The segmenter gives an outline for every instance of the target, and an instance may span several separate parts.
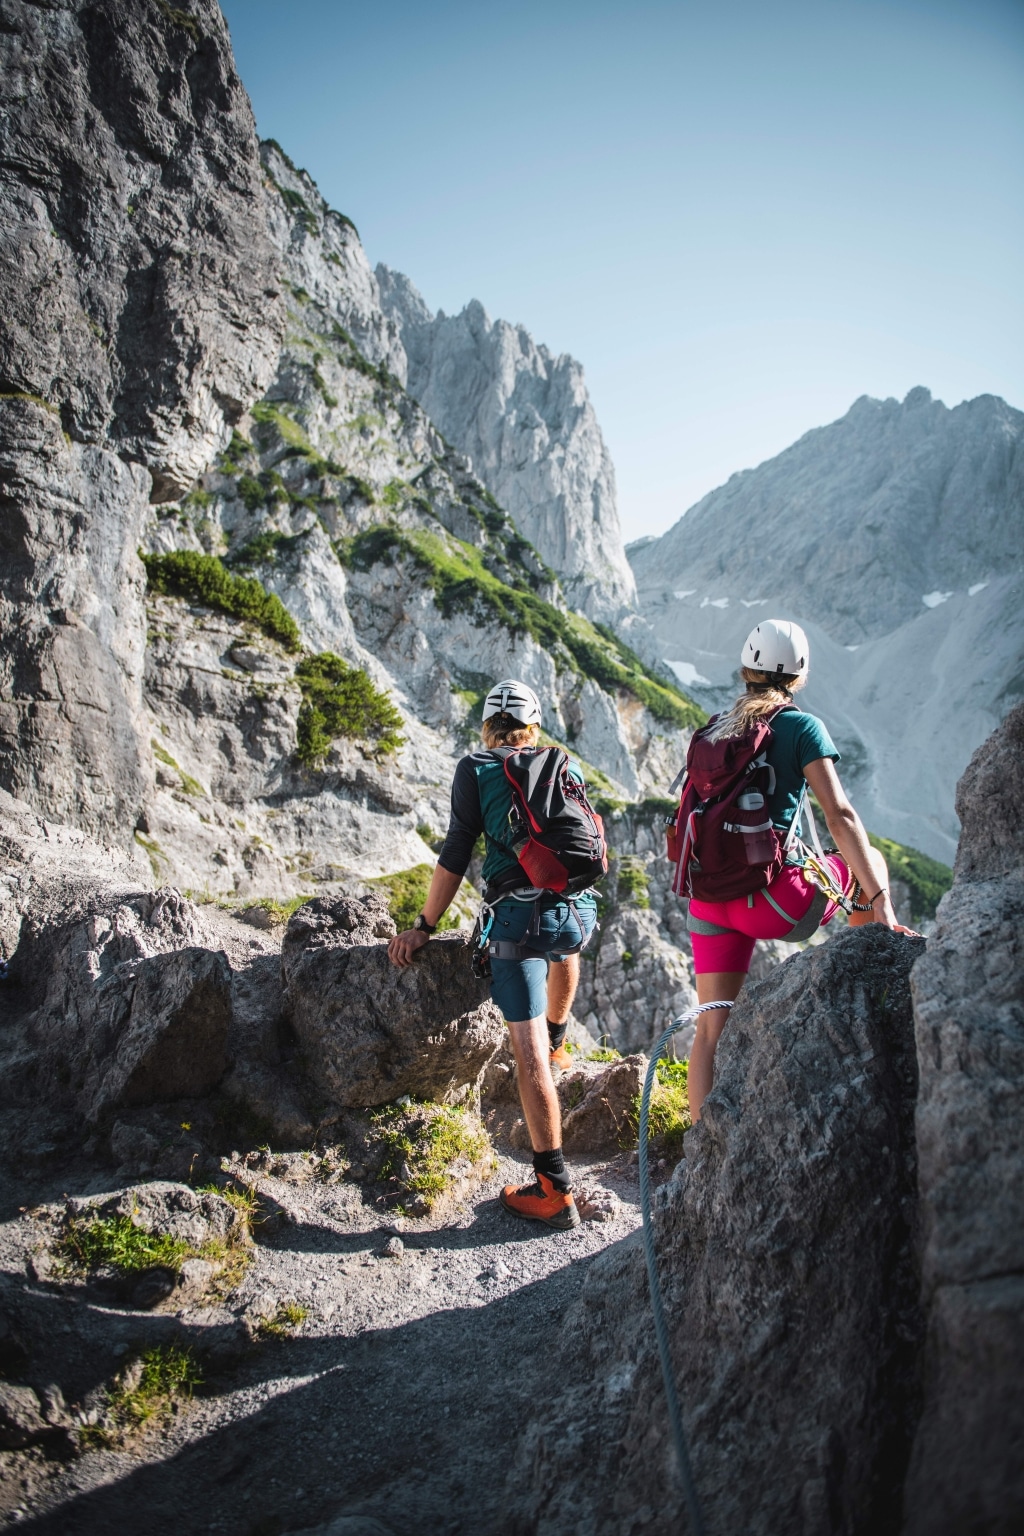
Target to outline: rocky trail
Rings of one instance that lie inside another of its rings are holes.
[[[228,1309],[218,1308],[192,1332],[218,1330],[227,1337],[195,1398],[178,1413],[129,1437],[123,1448],[98,1449],[66,1461],[24,1450],[0,1483],[0,1503],[6,1523],[42,1533],[217,1532],[264,1536],[325,1526],[341,1515],[374,1517],[390,1532],[462,1533],[516,1529],[506,1517],[511,1450],[523,1426],[558,1387],[554,1341],[597,1253],[627,1238],[639,1222],[635,1165],[629,1157],[579,1167],[583,1185],[610,1191],[609,1212],[564,1235],[512,1219],[496,1202],[501,1183],[529,1179],[528,1157],[505,1151],[486,1186],[441,1220],[388,1219],[366,1206],[354,1188],[260,1178],[258,1188],[288,1217],[257,1237],[255,1257]],[[112,1377],[155,1319],[149,1314],[90,1301],[59,1285],[30,1282],[33,1304],[45,1315],[53,1368],[69,1390]],[[38,1221],[15,1206],[26,1198],[24,1187],[7,1185],[0,1248],[4,1290],[23,1285],[39,1242]],[[235,1321],[254,1305],[265,1312],[285,1301],[307,1310],[294,1332],[249,1340]],[[50,1186],[36,1192],[40,1203],[59,1201],[64,1191]],[[352,1523],[337,1528],[354,1536],[379,1527]],[[594,1456],[607,1456],[613,1447],[594,1445]]]

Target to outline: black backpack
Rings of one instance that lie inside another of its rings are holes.
[[[569,773],[569,755],[559,747],[523,751],[513,748],[496,749],[503,760],[504,774],[512,792],[512,808],[508,816],[510,833],[506,844],[515,855],[532,886],[565,895],[583,891],[608,872],[608,858],[602,818],[590,805],[584,784]]]

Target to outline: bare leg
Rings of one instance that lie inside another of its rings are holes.
[[[550,1047],[546,1019],[542,1016],[525,1021],[509,1022],[508,1027],[517,1064],[520,1097],[534,1152],[550,1151],[561,1146],[561,1125],[560,1106],[549,1066]]]
[[[869,853],[870,864],[876,882],[868,892],[862,892],[855,898],[863,903],[878,890],[889,886],[889,874],[885,859],[879,850],[870,846]],[[849,926],[867,925],[877,920],[874,911],[861,912],[855,911],[848,915]]]
[[[716,1046],[729,1016],[729,1010],[723,1009],[698,1015],[695,1037],[690,1057],[688,1072],[688,1095],[692,1121],[700,1120],[703,1102],[713,1085]],[[696,978],[698,1001],[702,1004],[715,1001],[731,1001],[737,997],[746,978],[746,973],[724,972],[699,974]]]
[[[565,960],[551,963],[548,968],[547,985],[547,1017],[553,1023],[562,1025],[568,1018],[578,985],[580,972],[580,957],[578,953],[568,956]]]

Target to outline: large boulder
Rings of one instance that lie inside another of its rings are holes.
[[[505,1030],[498,1010],[485,998],[483,985],[472,976],[465,940],[440,934],[423,947],[410,967],[400,971],[390,963],[383,940],[396,931],[384,901],[374,893],[363,900],[324,897],[303,905],[291,918],[283,943],[282,964],[290,1018],[301,1045],[310,1077],[334,1104],[353,1107],[382,1104],[408,1094],[421,1099],[453,1101],[478,1084],[484,1068],[501,1043]]]
[[[1009,1533],[1024,1528],[1024,1194],[1024,727],[1024,705],[1019,705],[973,758],[958,787],[957,811],[963,825],[953,888],[942,901],[927,955],[915,969],[913,984],[921,1080],[917,1119],[923,1240],[923,1295],[928,1317],[923,1408],[906,1490],[907,1536],[953,1536],[963,1532]]]
[[[914,1054],[908,972],[923,943],[873,927],[851,930],[785,964],[745,992],[722,1039],[715,1087],[705,1103],[703,1120],[686,1137],[686,1157],[658,1197],[654,1228],[675,1364],[708,1535],[894,1531],[912,1426],[920,1327],[915,1253]],[[514,1473],[518,1489],[532,1487],[531,1531],[609,1536],[642,1527],[647,1536],[686,1529],[666,1417],[640,1246],[630,1242],[596,1261],[580,1302],[566,1322],[557,1376],[570,1382],[522,1437]],[[617,1446],[615,1457],[583,1457],[583,1449],[597,1444]]]
[[[63,923],[41,925],[25,920],[13,971],[29,1001],[44,991],[31,1022],[30,1037],[39,1056],[39,1083],[51,1098],[68,1101],[91,1122],[118,1108],[203,1095],[215,1086],[227,1067],[226,1047],[231,1013],[231,972],[225,954],[194,943],[198,933],[196,909],[175,892],[166,891],[108,903],[89,913],[73,913]]]

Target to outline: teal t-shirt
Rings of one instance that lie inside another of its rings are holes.
[[[768,750],[768,761],[776,773],[776,788],[768,798],[768,811],[774,826],[782,833],[788,832],[799,803],[800,795],[805,782],[803,770],[807,764],[826,757],[838,762],[840,756],[824,723],[813,715],[790,709],[778,714],[772,722],[773,737]]]

